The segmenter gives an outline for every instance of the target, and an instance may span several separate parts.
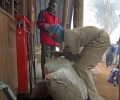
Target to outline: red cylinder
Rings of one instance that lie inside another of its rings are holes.
[[[15,16],[16,32],[16,42],[17,58],[17,64],[18,80],[18,93],[26,93],[28,89],[28,74],[27,59],[27,33],[26,29],[27,31],[26,26],[29,25],[30,25],[30,21],[26,18],[24,17],[26,16],[17,16],[19,15]]]

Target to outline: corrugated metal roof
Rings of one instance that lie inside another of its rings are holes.
[[[48,6],[48,4],[50,0],[35,0],[35,19],[37,19],[39,13],[42,9],[46,9]],[[56,13],[59,18],[59,21],[62,22],[63,12],[64,8],[63,10],[64,6],[64,0],[56,0],[57,2],[57,6]],[[71,21],[72,17],[73,5],[73,0],[70,0],[68,13],[68,17],[67,20],[68,18],[67,23],[67,29],[70,29]],[[37,44],[41,42],[39,42],[40,40],[39,31],[40,31],[35,24],[35,43]]]

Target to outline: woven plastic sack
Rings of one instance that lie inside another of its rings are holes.
[[[50,93],[54,100],[87,100],[87,90],[85,85],[83,81],[77,74],[73,68],[71,64],[67,59],[59,57],[60,58],[53,58],[48,61],[45,66],[45,71],[47,83],[47,86]]]

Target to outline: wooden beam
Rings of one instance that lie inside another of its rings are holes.
[[[26,0],[23,0],[22,5],[23,6],[22,9],[23,15],[26,16]]]
[[[62,26],[65,30],[66,28],[67,20],[68,14],[69,4],[69,0],[64,0],[64,6],[63,13],[62,22]],[[63,51],[64,46],[64,42],[62,43],[61,43],[60,47],[60,51]]]
[[[84,6],[84,0],[74,0],[74,28],[78,27],[82,27],[83,25],[83,14],[84,8],[83,10]]]
[[[66,29],[66,25],[67,21],[68,13],[69,4],[69,0],[64,0],[64,6],[62,19],[62,27]]]

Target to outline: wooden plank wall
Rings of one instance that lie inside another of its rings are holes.
[[[14,20],[12,19],[0,12],[0,82],[3,82],[10,86],[10,87],[13,91],[16,90],[18,90],[14,88],[18,86],[16,86],[17,84],[17,71],[16,56],[16,42],[15,27]],[[0,100],[6,100],[6,98],[3,92],[4,91],[0,91]]]

